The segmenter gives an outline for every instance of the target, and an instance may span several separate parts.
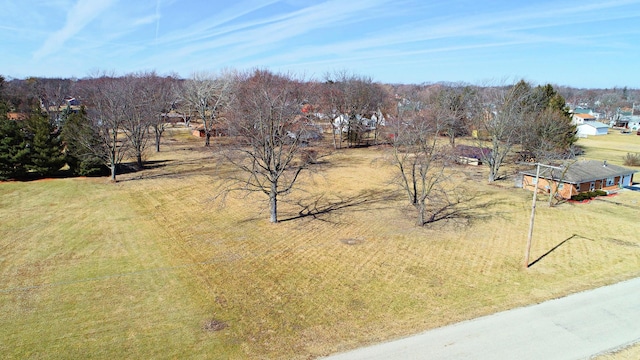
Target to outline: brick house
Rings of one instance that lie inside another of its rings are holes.
[[[532,191],[537,188],[540,191],[547,193],[555,193],[557,188],[558,195],[566,199],[570,199],[574,195],[584,192],[598,190],[602,190],[611,193],[615,192],[622,188],[631,186],[633,181],[633,174],[638,171],[610,164],[605,161],[589,160],[582,160],[577,162],[561,166],[561,169],[548,169],[540,172],[538,182],[536,187],[535,179],[536,171],[534,170],[520,172],[521,178],[520,187]]]

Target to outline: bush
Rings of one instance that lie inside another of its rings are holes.
[[[579,193],[581,194],[573,195],[571,198],[571,200],[576,201],[581,201],[591,199],[591,196],[588,194],[590,193]]]
[[[591,197],[602,196],[606,196],[609,194],[606,191],[602,190],[596,190],[592,193],[595,195]]]
[[[605,191],[601,190],[594,190],[596,191],[592,191],[580,193],[571,197],[571,200],[576,201],[578,201],[589,200],[598,196],[606,196],[609,194]]]
[[[627,153],[623,158],[623,164],[626,166],[640,166],[640,154],[638,153],[633,154],[629,153]]]

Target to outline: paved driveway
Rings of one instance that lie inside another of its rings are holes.
[[[477,360],[514,359],[585,359],[597,354],[608,352],[640,341],[640,278],[639,278],[531,306],[515,309],[436,329],[417,335],[328,357],[332,360],[381,359],[471,359]]]

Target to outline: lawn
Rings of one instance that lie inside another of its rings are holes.
[[[549,209],[542,198],[538,207],[531,259],[539,261],[526,270],[522,267],[532,195],[506,182],[487,186],[484,169],[460,167],[458,176],[479,193],[478,203],[492,203],[476,212],[471,222],[415,227],[413,214],[389,182],[394,170],[385,162],[384,147],[337,151],[311,176],[302,178],[299,189],[282,202],[281,224],[269,224],[265,199],[257,195],[218,197],[220,178],[228,170],[201,146],[201,140],[183,136],[176,130],[169,133],[161,153],[148,155],[153,165],[141,172],[122,175],[115,185],[104,179],[63,179],[0,183],[0,352],[7,358],[281,358],[313,358],[511,308],[542,301],[640,275],[640,244],[637,221],[639,192],[627,191],[586,204],[565,204]],[[588,156],[619,146],[612,135],[610,145],[599,139],[597,145],[582,138]],[[304,207],[325,210],[313,216],[299,216]]]
[[[591,136],[587,138],[579,139],[577,144],[585,148],[585,157],[590,159],[601,160],[606,160],[611,163],[619,165],[623,165],[623,158],[627,153],[636,154],[640,154],[640,137],[633,132],[630,134],[623,134],[616,130],[610,130],[609,135],[599,136]]]

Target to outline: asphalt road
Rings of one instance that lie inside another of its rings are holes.
[[[610,352],[640,341],[640,278],[635,279],[526,307],[514,309],[432,330],[421,334],[328,357],[329,360],[386,359],[472,359],[476,360],[515,359],[587,359],[595,355]]]

